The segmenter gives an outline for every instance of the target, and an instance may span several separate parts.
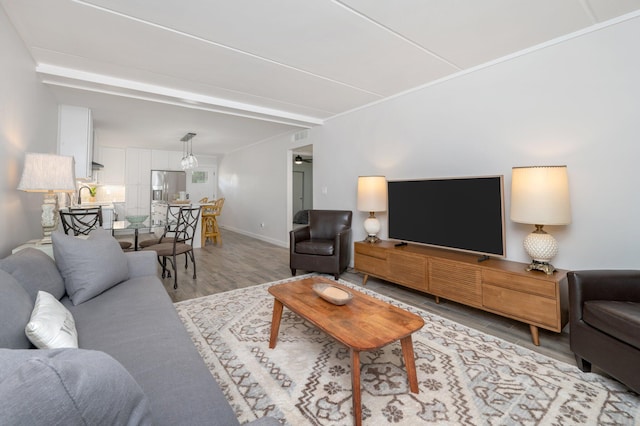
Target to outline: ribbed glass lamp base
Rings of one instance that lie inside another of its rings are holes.
[[[523,244],[526,252],[533,259],[531,264],[528,266],[527,271],[538,270],[545,272],[547,274],[551,274],[555,271],[555,267],[550,264],[551,259],[557,255],[558,251],[558,246],[557,242],[553,236],[547,233],[542,229],[543,225],[536,225],[536,230],[528,235],[525,239]]]

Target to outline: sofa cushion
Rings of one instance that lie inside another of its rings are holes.
[[[102,352],[73,349],[35,350],[18,350],[0,349],[0,363],[3,367],[0,372],[0,409],[3,424],[20,425],[86,425],[111,424],[128,425],[151,424],[147,399],[140,387],[126,370],[113,358]]]
[[[25,335],[25,327],[29,320],[33,306],[33,302],[27,292],[18,282],[13,276],[3,270],[0,270],[0,348],[27,349],[33,347]]]
[[[334,252],[334,240],[305,240],[297,243],[295,247],[295,252],[301,254],[319,255],[328,256],[332,256]]]
[[[77,348],[78,344],[77,333],[73,316],[57,299],[48,293],[40,291],[37,296],[34,308],[29,323],[25,326],[25,331],[28,338],[37,348],[43,349],[66,348]]]
[[[74,305],[82,303],[94,297],[117,284],[127,279],[129,275],[127,259],[116,239],[111,236],[106,230],[101,232],[92,232],[88,239],[82,239],[56,232],[52,233],[54,257],[58,268],[63,278],[67,294]]]
[[[80,347],[102,351],[112,356],[125,367],[148,396],[154,425],[203,425],[208,424],[239,425],[236,416],[197,350],[181,321],[162,283],[154,270],[154,275],[132,278],[109,289],[97,297],[75,306],[66,297],[61,300],[75,317]],[[149,252],[146,259],[156,266],[156,256]]]
[[[64,281],[52,258],[40,250],[31,247],[19,251],[1,260],[0,261],[0,268],[14,276],[31,297],[32,303],[36,300],[37,293],[41,290],[51,294],[59,300],[64,296],[65,292]]]
[[[584,302],[583,311],[583,320],[588,324],[597,329],[639,349],[640,349],[640,303],[634,302],[599,300],[593,300]]]

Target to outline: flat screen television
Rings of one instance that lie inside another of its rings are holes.
[[[479,177],[461,177],[415,180],[388,181],[388,234],[390,239],[417,243],[478,254],[483,256],[506,257],[504,203],[503,176],[483,176]]]

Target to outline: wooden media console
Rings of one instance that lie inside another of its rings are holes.
[[[363,286],[370,275],[433,295],[437,303],[443,298],[529,324],[533,343],[539,346],[539,327],[560,333],[568,320],[566,271],[558,270],[551,275],[538,271],[526,271],[527,264],[504,260],[490,259],[479,262],[476,255],[412,244],[397,246],[392,241],[381,241],[377,243],[355,242],[355,269],[364,274]]]

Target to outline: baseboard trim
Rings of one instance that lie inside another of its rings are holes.
[[[279,246],[284,248],[288,248],[288,242],[277,240],[272,238],[266,237],[262,235],[249,232],[245,230],[229,226],[220,226],[221,228],[254,238],[265,242]]]

